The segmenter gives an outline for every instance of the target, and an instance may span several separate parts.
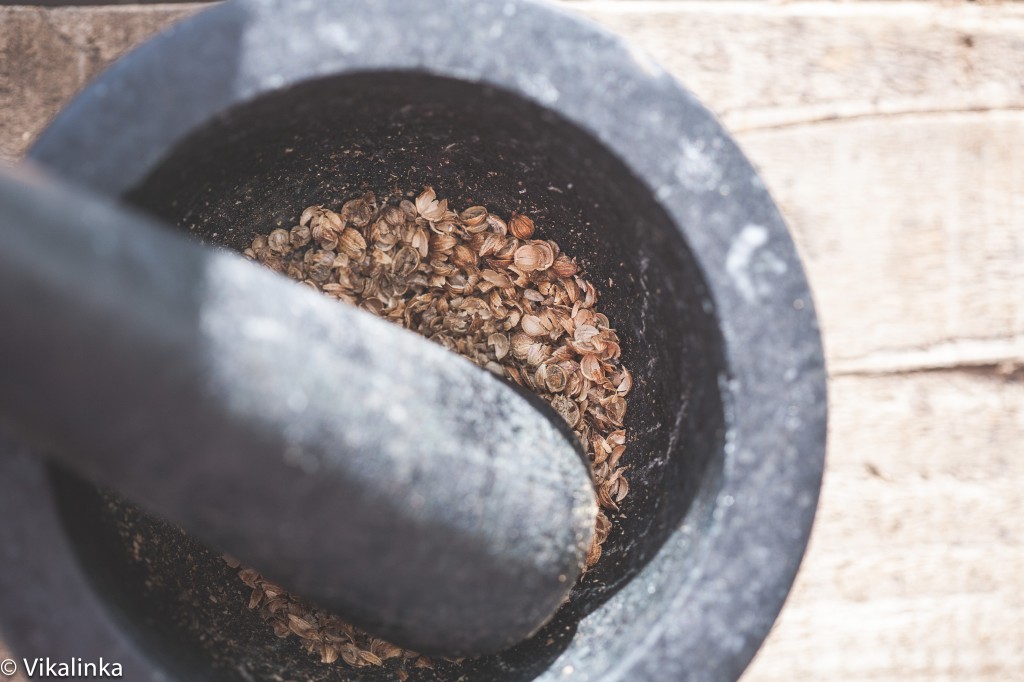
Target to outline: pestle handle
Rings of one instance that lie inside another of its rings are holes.
[[[552,616],[577,579],[594,532],[596,501],[588,472],[574,439],[553,411],[468,361],[384,320],[329,299],[230,253],[203,246],[124,208],[24,170],[0,174],[0,422],[48,456],[125,496],[377,636],[424,653],[470,655],[494,652],[528,637]]]

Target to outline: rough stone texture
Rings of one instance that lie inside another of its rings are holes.
[[[1009,680],[1024,670],[1024,570],[1022,563],[1024,400],[1018,366],[1024,364],[1021,321],[1024,197],[1020,155],[1010,153],[1024,142],[1024,6],[1010,4],[908,3],[726,3],[666,2],[571,2],[653,54],[719,113],[757,164],[790,222],[815,289],[833,373],[830,457],[816,531],[796,588],[773,633],[744,679],[751,680]],[[0,155],[16,159],[57,108],[106,60],[191,8],[50,10],[0,8]],[[74,27],[78,42],[62,41],[55,26]],[[94,45],[98,35],[121,35],[101,49]]]
[[[639,463],[657,457],[663,474],[644,487],[660,490],[673,471],[671,463],[711,456],[715,474],[686,478],[697,490],[684,519],[652,514],[640,537],[645,541],[666,529],[665,543],[619,588],[580,621],[580,628],[537,679],[605,677],[613,665],[624,680],[732,679],[740,675],[773,623],[794,578],[808,537],[823,468],[826,405],[824,360],[810,295],[794,245],[760,178],[709,113],[666,75],[604,32],[537,2],[483,3],[467,0],[424,5],[402,0],[294,4],[287,0],[251,0],[215,6],[183,28],[149,44],[82,94],[33,147],[30,156],[53,172],[115,197],[139,186],[161,160],[173,159],[185,136],[234,105],[275,92],[281,106],[259,118],[259,124],[310,127],[299,106],[282,106],[301,92],[282,88],[326,76],[334,78],[317,93],[325,96],[362,82],[351,98],[337,100],[336,116],[367,110],[365,71],[441,73],[510,91],[535,104],[553,106],[575,129],[538,113],[526,115],[540,122],[523,135],[524,144],[546,143],[551,157],[533,154],[519,172],[545,174],[557,187],[559,168],[548,157],[571,163],[582,148],[586,158],[565,184],[567,199],[547,200],[557,207],[613,178],[615,184],[589,203],[617,206],[621,196],[634,209],[629,220],[592,220],[586,244],[599,259],[617,251],[596,246],[604,235],[620,236],[638,225],[611,275],[640,283],[636,336],[639,356],[652,374],[641,385],[670,380],[666,399],[685,393],[691,409],[670,414],[651,429],[662,436],[683,430],[663,448],[639,447]],[[483,111],[484,129],[469,147],[518,135],[502,118],[522,106],[513,99],[494,114]],[[448,112],[487,97],[476,85],[459,98],[433,100],[454,85],[437,84],[421,103]],[[673,356],[704,348],[699,361],[687,366],[693,382],[655,360],[672,347]],[[52,512],[41,505],[9,519],[0,529],[24,533],[27,525],[47,523]],[[435,111],[426,109],[410,146],[439,145]],[[223,176],[199,158],[187,156],[180,170],[215,182]],[[12,616],[38,611],[34,603],[3,589]],[[37,554],[24,548],[11,569],[34,573]],[[651,339],[682,319],[688,319],[686,337]],[[127,637],[110,632],[95,650],[102,653],[125,645]],[[457,49],[443,30],[471,20],[477,30],[461,32]],[[279,151],[281,137],[268,134],[268,155],[254,157],[257,168]],[[549,652],[537,650],[523,657],[533,676]],[[316,137],[328,148],[349,144],[332,133],[335,124]],[[259,147],[251,136],[217,158]],[[468,170],[459,183],[478,182],[457,156],[441,156]],[[307,179],[322,167],[311,161],[295,171]],[[373,157],[380,132],[368,143],[353,141]],[[249,187],[264,193],[277,187],[280,179]],[[12,636],[26,650],[31,627]],[[215,202],[236,190],[224,185],[208,201]],[[585,172],[593,164],[603,172],[591,180]],[[493,182],[490,172],[479,174],[482,188]],[[657,313],[663,305],[673,306],[671,318]],[[30,507],[12,496],[10,509]],[[175,185],[154,185],[173,197]],[[691,449],[684,439],[707,438]],[[229,123],[223,139],[237,140]],[[457,140],[461,130],[451,130],[444,139]],[[401,98],[388,113],[402,113]],[[548,48],[523,51],[531,42]],[[212,139],[201,150],[219,150]],[[252,178],[252,164],[238,172]],[[154,97],[137,96],[152,86]],[[578,134],[581,128],[602,146]],[[247,132],[260,127],[241,122]]]

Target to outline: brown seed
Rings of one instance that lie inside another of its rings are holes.
[[[500,361],[507,355],[510,349],[510,341],[507,335],[500,333],[493,333],[488,338],[488,344],[493,350],[496,359]]]
[[[583,376],[592,381],[599,382],[604,379],[604,375],[600,361],[596,355],[590,354],[586,354],[581,361],[580,365]]]
[[[243,568],[239,573],[240,580],[249,587],[255,587],[257,582],[260,577],[259,573],[253,569],[249,568]]]
[[[382,210],[382,218],[392,226],[399,227],[405,224],[406,220],[405,212],[399,206],[389,205]]]
[[[474,250],[464,245],[459,244],[453,251],[452,256],[452,262],[460,268],[464,268],[477,265],[477,255]]]
[[[597,517],[596,524],[596,539],[598,540],[598,544],[602,543],[608,536],[612,528],[612,524],[603,511],[599,511]]]
[[[365,253],[367,244],[361,233],[353,228],[345,228],[338,241],[338,245],[341,251],[353,259],[361,259]]]
[[[505,237],[492,233],[486,233],[478,249],[479,255],[483,257],[492,255],[505,246]]]
[[[493,214],[489,214],[486,219],[488,226],[493,233],[504,237],[508,232],[507,223],[499,217]]]
[[[566,303],[571,305],[576,303],[580,295],[580,290],[574,279],[564,279],[561,283],[566,293]]]
[[[505,260],[510,261],[505,267],[512,264],[515,252],[519,247],[521,245],[519,241],[513,237],[504,237],[504,244],[496,250],[494,256],[496,260]]]
[[[540,269],[545,256],[544,252],[536,244],[529,244],[519,247],[514,254],[514,263],[517,268],[524,272],[532,272]]]
[[[595,542],[592,544],[585,562],[587,568],[594,566],[599,560],[602,554],[602,550],[601,543],[597,541],[595,537]]]
[[[558,393],[564,390],[567,384],[567,376],[565,370],[558,364],[553,365],[548,365],[545,380],[545,388],[552,393]]]
[[[355,667],[363,667],[366,665],[359,656],[359,649],[353,645],[349,644],[342,646],[339,650],[342,660],[349,665]]]
[[[305,226],[309,224],[313,216],[321,207],[319,206],[310,206],[305,209],[301,215],[300,220],[300,225]]]
[[[597,328],[588,324],[578,324],[573,335],[576,342],[581,344],[590,342],[597,336],[599,332]]]
[[[534,221],[527,216],[522,214],[514,213],[508,222],[508,230],[513,236],[519,239],[528,239],[533,236],[535,229]]]
[[[549,331],[538,316],[530,315],[525,315],[521,321],[521,327],[524,333],[534,337],[546,335]]]
[[[488,226],[487,221],[488,213],[485,207],[481,206],[473,206],[462,211],[459,215],[460,219],[466,228],[470,233],[486,230]]]
[[[489,269],[485,269],[480,272],[482,278],[486,281],[500,288],[508,288],[512,286],[512,282],[508,275]]]
[[[359,653],[360,659],[366,664],[370,665],[379,666],[383,664],[383,661],[376,655],[370,651],[364,650]]]
[[[308,222],[310,228],[314,239],[316,239],[320,231],[337,232],[342,229],[344,222],[338,214],[322,207],[311,207],[313,211]],[[300,224],[306,224],[300,220]],[[304,212],[303,217],[307,216]]]
[[[524,289],[521,293],[524,299],[534,302],[541,302],[545,300],[545,296],[538,291],[534,289]]]
[[[314,228],[311,232],[313,239],[320,248],[324,250],[333,251],[338,248],[339,233],[332,230]]]
[[[334,270],[342,270],[345,272],[338,272],[340,277],[343,273],[346,277],[348,276],[351,264],[351,260],[347,254],[341,253],[336,253],[332,267]]]
[[[290,249],[290,236],[289,232],[283,229],[274,229],[268,236],[267,240],[269,248],[276,253],[281,254],[287,253]]]
[[[310,243],[311,237],[311,232],[308,226],[297,225],[290,230],[290,244],[293,249],[297,249],[305,246]]]
[[[609,481],[605,481],[597,487],[597,496],[600,507],[607,509],[617,510],[618,507],[614,499],[613,490],[615,484]]]
[[[306,271],[310,280],[317,283],[326,281],[329,278],[335,258],[335,254],[328,251],[317,251],[311,259]]]
[[[533,339],[527,334],[523,332],[518,332],[513,334],[510,340],[510,346],[513,356],[520,360],[525,360],[527,354],[530,346],[534,343]]]
[[[580,418],[580,411],[575,401],[563,395],[556,395],[551,402],[552,406],[555,410],[566,422],[571,427],[575,427]]]
[[[617,342],[609,340],[607,336],[602,336],[602,347],[600,351],[599,356],[601,359],[606,361],[618,358],[621,354],[621,348]],[[611,338],[618,338],[613,335],[612,333]]]
[[[602,402],[606,413],[614,425],[621,426],[624,420],[626,411],[626,401],[620,396],[614,395]]]
[[[604,438],[602,438],[598,435],[593,435],[591,443],[591,447],[593,458],[593,464],[598,465],[607,460],[608,456],[611,451],[611,447]]]
[[[622,367],[621,376],[617,385],[616,389],[617,395],[624,397],[631,391],[633,383],[632,376],[628,369]]]
[[[512,259],[487,258],[486,263],[496,270],[503,270],[513,265]]]
[[[341,220],[356,227],[363,227],[369,223],[375,211],[374,203],[375,199],[373,193],[368,193],[359,198],[351,200],[344,203],[340,215]]]
[[[382,660],[387,660],[399,657],[403,655],[404,651],[399,647],[379,639],[374,639],[371,645],[370,650]]]
[[[554,261],[552,268],[555,275],[560,278],[565,278],[573,276],[578,272],[578,268],[574,261],[564,254],[560,254]]]
[[[398,277],[405,278],[409,276],[419,268],[421,261],[419,252],[411,246],[402,246],[395,255],[391,264],[392,270]]]
[[[313,626],[309,622],[298,616],[289,614],[288,618],[289,624],[289,628],[297,635],[301,637],[305,637],[313,630]]]
[[[286,264],[282,257],[267,248],[258,254],[257,259],[261,263],[267,267],[277,272],[282,273],[286,271]]]
[[[554,249],[549,242],[541,241],[535,241],[533,243],[540,253],[539,267],[536,269],[542,271],[551,268],[554,262],[556,254]]]
[[[393,226],[385,220],[379,219],[373,225],[370,231],[370,241],[374,247],[382,251],[387,251],[394,247],[400,241],[402,228]]]
[[[421,228],[415,230],[410,241],[410,245],[418,251],[422,259],[427,258],[429,251],[429,232]]]
[[[458,239],[455,235],[449,234],[440,235],[434,233],[429,240],[429,248],[431,253],[447,254],[452,252],[452,251],[458,243]]]
[[[620,502],[627,496],[629,489],[628,480],[624,477],[620,476],[616,483],[614,491],[614,497],[616,502]]]
[[[447,200],[437,201],[433,188],[428,186],[416,199],[415,207],[419,215],[431,222],[440,221],[444,216],[447,210]]]
[[[248,605],[248,609],[254,609],[259,606],[263,599],[265,594],[261,587],[257,586],[252,591]]]
[[[533,367],[537,367],[546,360],[550,358],[551,350],[549,346],[541,343],[533,343],[530,347],[527,353],[526,361],[528,366]]]

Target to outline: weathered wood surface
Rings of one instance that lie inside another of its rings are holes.
[[[657,58],[717,112],[755,162],[790,222],[814,288],[832,374],[829,459],[819,516],[806,562],[776,628],[744,679],[749,681],[832,680],[1024,680],[1024,4],[775,2],[574,1],[565,4],[605,24]],[[170,7],[46,10],[0,7],[0,157],[17,158],[56,109],[113,57],[194,7]]]

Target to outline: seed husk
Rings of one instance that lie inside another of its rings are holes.
[[[508,222],[508,232],[518,239],[528,239],[533,236],[535,229],[535,225],[533,220],[527,216],[522,214],[514,213]]]
[[[541,264],[544,257],[543,251],[536,244],[527,244],[520,247],[515,251],[513,261],[516,267],[523,272],[531,272],[542,269]]]
[[[276,253],[281,254],[287,253],[290,249],[290,235],[288,231],[281,229],[275,229],[267,236],[267,242],[270,249]]]
[[[562,254],[555,258],[553,265],[553,270],[556,277],[563,278],[573,277],[578,271],[578,267],[574,261],[564,254]]]
[[[301,225],[297,225],[290,230],[290,243],[292,248],[295,249],[301,248],[309,244],[311,237],[311,231],[309,227]]]

